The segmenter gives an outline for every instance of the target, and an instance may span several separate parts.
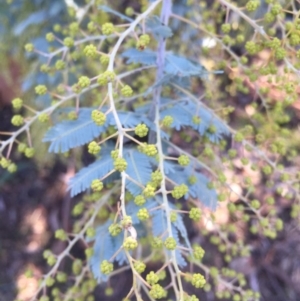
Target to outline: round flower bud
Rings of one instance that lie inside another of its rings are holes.
[[[143,146],[142,150],[144,151],[142,152],[149,156],[155,156],[157,153],[157,149],[155,145],[151,144],[145,144],[147,145]]]
[[[139,39],[136,44],[136,48],[139,50],[143,51],[147,46],[150,42],[150,36],[146,34],[139,36]]]
[[[24,153],[27,158],[32,158],[34,156],[35,152],[34,148],[26,148]]]
[[[97,28],[96,24],[92,21],[91,21],[87,24],[87,28],[90,32],[94,32]]]
[[[86,232],[86,236],[90,238],[95,237],[96,233],[96,232],[95,228],[91,227],[89,227]]]
[[[174,198],[176,199],[180,199],[182,197],[188,192],[188,187],[184,184],[182,184],[178,186],[175,186],[171,193]]]
[[[116,150],[112,150],[111,153],[111,157],[114,159],[118,158],[119,154],[119,150],[117,148]]]
[[[151,288],[150,292],[149,293],[152,298],[156,299],[160,299],[165,298],[167,294],[165,290],[158,284],[154,284]]]
[[[195,221],[199,221],[199,220],[201,217],[202,213],[200,209],[198,208],[192,208],[189,213],[189,217],[193,220]]]
[[[205,253],[204,249],[200,246],[197,246],[197,245],[193,247],[193,251],[195,252],[193,252],[195,259],[199,260],[203,260],[201,259],[203,258]]]
[[[5,158],[6,157],[2,157],[0,161],[0,163],[1,167],[5,169],[8,168],[8,167],[11,162],[10,160]]]
[[[25,51],[29,52],[33,52],[34,48],[34,45],[30,43],[26,44],[24,48],[25,48]]]
[[[226,24],[222,24],[221,27],[222,32],[226,34],[230,32],[231,28],[231,24],[227,23]]]
[[[156,185],[160,185],[163,178],[162,173],[158,170],[151,173],[151,177],[152,183],[153,181]]]
[[[199,125],[201,122],[201,120],[199,116],[194,116],[192,117],[192,121],[195,125]]]
[[[144,272],[146,267],[146,266],[143,262],[139,261],[137,261],[134,263],[134,267],[136,271],[140,274]]]
[[[161,238],[157,237],[153,237],[153,239],[151,241],[151,245],[153,249],[161,249],[163,246],[163,242]]]
[[[189,157],[185,155],[182,155],[178,157],[178,162],[181,166],[185,166],[189,165],[190,161]]]
[[[40,71],[46,73],[50,72],[51,70],[51,68],[46,64],[42,64],[40,67]]]
[[[143,221],[144,220],[150,219],[149,218],[150,216],[148,210],[145,208],[141,208],[137,213],[137,215],[138,219]]]
[[[112,82],[115,78],[116,76],[114,72],[112,71],[106,71],[102,74],[100,74],[97,80],[97,83],[102,86],[105,85],[106,85],[110,82]]]
[[[191,284],[197,288],[201,288],[205,285],[206,281],[204,277],[204,276],[199,273],[195,274],[193,274],[191,283],[193,283]]]
[[[106,66],[109,64],[109,56],[107,55],[103,55],[100,57],[100,61],[101,65]]]
[[[35,90],[36,94],[41,95],[43,95],[47,93],[47,87],[44,85],[39,85],[35,87]]]
[[[147,283],[151,285],[152,285],[156,284],[159,280],[159,276],[155,273],[152,270],[148,275],[147,273],[146,279]]]
[[[46,113],[42,113],[40,114],[39,114],[38,118],[40,122],[44,122],[42,123],[49,121],[49,115]]]
[[[116,236],[120,234],[122,231],[122,227],[118,224],[113,224],[109,226],[109,232],[112,236]]]
[[[91,188],[95,193],[96,191],[99,192],[103,189],[103,183],[98,179],[96,179],[92,181],[91,186]]]
[[[148,184],[147,184],[143,192],[143,193],[146,198],[149,198],[155,196],[155,190],[156,190],[152,185]]]
[[[23,100],[19,98],[16,98],[12,100],[12,105],[14,109],[19,109],[21,108],[23,104]]]
[[[114,31],[114,25],[111,23],[107,23],[109,22],[103,24],[101,30],[102,28],[102,33],[105,35],[109,35],[113,33]]]
[[[170,127],[172,124],[174,120],[172,116],[171,116],[168,115],[164,117],[162,121],[162,125],[165,127]]]
[[[134,15],[134,9],[131,7],[127,7],[125,11],[125,14],[130,17]]]
[[[140,137],[143,137],[147,136],[148,132],[148,127],[144,124],[138,124],[135,129],[135,134]]]
[[[177,221],[177,213],[175,212],[171,212],[170,217],[171,222],[173,222],[173,223]]]
[[[168,250],[174,250],[176,249],[176,245],[177,245],[176,241],[173,237],[169,237],[165,240],[164,245]]]
[[[124,85],[126,86],[122,87],[121,91],[121,95],[125,97],[129,97],[132,96],[133,92],[132,88],[128,85]]]
[[[46,280],[46,286],[49,287],[53,286],[55,282],[55,280],[51,277],[47,277]]]
[[[127,163],[125,159],[123,158],[116,158],[114,161],[114,167],[117,171],[121,172],[125,171],[127,167]]]
[[[83,52],[85,56],[93,58],[97,56],[97,49],[95,45],[91,44],[86,46],[85,47],[83,50]]]
[[[66,241],[68,238],[67,234],[66,233],[63,229],[59,229],[55,231],[55,238],[56,238],[62,241]]]
[[[61,283],[63,283],[67,281],[67,277],[66,273],[62,272],[58,271],[60,272],[57,272],[56,277],[57,281]]]
[[[248,1],[246,5],[246,9],[250,12],[252,12],[256,10],[257,10],[257,9],[260,5],[260,1],[258,0],[252,0]]]
[[[81,202],[77,204],[76,204],[73,209],[72,212],[73,216],[77,216],[81,214],[83,212],[84,208],[84,204],[85,203]]]
[[[79,259],[75,259],[72,264],[72,271],[74,275],[79,275],[82,269],[82,261]]]
[[[74,42],[73,38],[69,37],[66,37],[63,42],[63,43],[66,47],[71,48],[73,45],[74,47]]]
[[[7,170],[9,173],[13,173],[17,171],[17,165],[14,163],[10,163],[7,168]]]
[[[101,263],[100,268],[102,273],[106,275],[111,273],[113,270],[113,264],[109,262],[106,260],[105,260]]]
[[[136,248],[137,248],[138,244],[136,240],[136,239],[131,236],[130,236],[126,238],[123,244],[123,248],[126,250],[132,250]]]
[[[22,116],[20,115],[14,115],[11,120],[11,123],[15,126],[20,126],[24,124],[24,120]]]
[[[98,110],[93,110],[91,116],[92,120],[96,123],[96,125],[100,126],[105,124],[106,120],[106,115],[102,112]]]
[[[146,198],[145,200],[144,196],[140,195],[137,195],[134,200],[134,202],[137,206],[141,206],[146,202]]]
[[[46,40],[49,42],[53,42],[55,39],[55,37],[53,33],[51,32],[50,32],[46,34]]]
[[[132,224],[132,220],[131,216],[124,216],[122,222],[121,220],[121,224],[125,229],[131,226]]]
[[[92,257],[94,253],[94,251],[93,247],[89,247],[91,248],[87,248],[85,251],[86,258],[88,259]]]
[[[71,120],[76,120],[78,117],[76,111],[72,111],[68,113],[68,119]]]
[[[85,88],[90,86],[91,80],[86,76],[81,76],[79,79],[77,84],[82,88]]]
[[[99,144],[95,141],[93,141],[89,143],[88,146],[88,151],[89,153],[94,155],[98,154],[101,149],[100,145],[97,145]]]

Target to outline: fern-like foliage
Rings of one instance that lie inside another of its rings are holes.
[[[147,18],[146,19],[145,25],[146,29],[146,32],[148,32],[152,33],[157,40],[161,37],[162,38],[168,38],[172,36],[173,34],[171,28],[161,23],[161,22],[158,16],[154,15]],[[127,21],[131,23],[133,19],[109,7],[105,5],[99,5],[98,8],[103,11],[114,15],[118,17],[122,20],[123,20]]]
[[[189,196],[193,198],[197,199],[206,206],[211,209],[216,209],[217,201],[217,194],[215,189],[209,189],[208,187],[209,179],[204,175],[200,172],[192,167],[188,166],[189,167],[183,167],[179,165],[172,162],[164,161],[164,171],[168,178],[169,178],[175,183],[179,185],[181,184],[185,184],[190,188],[185,198]],[[188,181],[191,176],[195,177],[196,183],[192,184]]]
[[[168,115],[172,116],[174,120],[171,127],[177,129],[175,130],[180,130],[182,127],[187,126],[191,127],[197,131],[201,136],[206,135],[213,143],[217,143],[222,137],[222,135],[229,135],[230,133],[227,125],[222,121],[211,111],[200,103],[195,103],[187,98],[180,100],[165,99],[162,105],[161,114],[161,119]],[[195,117],[198,117],[200,122],[196,123],[193,121]],[[208,129],[214,126],[214,132],[209,132]]]
[[[91,183],[94,179],[100,179],[106,175],[114,169],[113,161],[109,152],[105,152],[98,160],[88,166],[81,169],[74,177],[70,179],[68,187],[69,191],[70,189],[71,196],[74,196],[90,187]]]
[[[149,17],[146,20],[146,26],[147,30],[151,32],[157,40],[160,38],[168,38],[172,36],[173,34],[171,28],[163,24],[162,23],[159,18],[158,16],[154,15]]]
[[[203,66],[196,62],[194,62],[184,57],[176,55],[172,53],[167,53],[165,57],[165,61],[164,72],[173,76],[186,77],[197,76],[202,77],[208,74]],[[154,51],[148,50],[140,51],[134,48],[131,48],[122,53],[123,57],[127,58],[126,64],[135,63],[139,63],[145,65],[152,65],[156,63],[156,59],[157,55]]]
[[[114,259],[111,261],[116,261],[120,266],[128,261],[127,260],[125,253],[121,248],[123,243],[124,238],[122,233],[114,237],[110,235],[108,229],[111,224],[111,221],[107,221],[105,224],[101,225],[96,228],[96,234],[94,242],[94,253],[89,260],[90,267],[93,274],[95,278],[99,281],[107,281],[109,276],[102,274],[100,267],[101,263],[105,260],[109,260]],[[117,256],[113,257],[117,252],[118,252]],[[90,242],[90,240],[87,241]]]
[[[173,117],[173,122],[170,127],[178,131],[184,127],[190,127],[197,131],[201,136],[206,135],[213,143],[217,143],[224,135],[227,136],[231,134],[226,123],[219,118],[215,113],[203,105],[199,102],[197,104],[188,98],[178,99],[180,100],[165,98],[161,98],[160,120],[161,120],[168,115]],[[144,114],[149,111],[151,107],[151,103],[147,103],[141,106],[140,106],[135,109],[139,114]],[[197,124],[192,120],[196,117],[200,118],[199,119],[201,123]],[[207,131],[212,127],[215,127],[215,132],[211,132]]]
[[[145,115],[137,114],[136,112],[132,112],[118,111],[118,116],[124,128],[133,128],[140,123],[145,123],[150,124],[150,122],[148,119],[146,113]],[[114,122],[113,125],[115,125]]]
[[[190,60],[181,56],[175,55],[169,52],[166,56],[165,61],[166,59],[164,71],[168,74],[175,75],[182,77],[199,76],[203,76],[203,74],[206,74],[206,70],[199,63],[195,62],[193,62]]]
[[[114,15],[118,17],[122,20],[129,21],[127,22],[132,22],[133,20],[133,19],[113,9],[108,6],[104,5],[100,5],[99,4],[98,9],[104,11],[102,12],[106,12]]]
[[[173,222],[174,227],[177,229],[181,236],[186,246],[190,249],[191,249],[191,245],[189,240],[187,230],[183,220],[182,214],[177,214],[177,217],[175,222]],[[170,208],[176,210],[177,208],[171,203],[169,203]]]
[[[150,160],[147,156],[134,149],[130,149],[124,152],[124,157],[127,163],[127,167],[126,172],[129,177],[135,181],[134,182],[129,179],[126,180],[126,187],[132,195],[136,196],[142,193],[143,186],[150,181],[152,169]],[[139,186],[136,182],[141,184]]]
[[[48,131],[45,135],[43,142],[50,142],[49,152],[66,152],[71,149],[85,144],[97,137],[102,133],[107,130],[107,127],[113,123],[113,119],[112,114],[108,114],[106,123],[102,126],[98,126],[92,121],[91,117],[91,113],[94,108],[81,108],[78,114],[78,118],[75,120],[63,121],[57,124]]]
[[[129,48],[122,53],[122,57],[123,57],[127,59],[126,62],[128,64],[135,63],[139,63],[145,65],[155,65],[156,63],[156,54],[154,51],[147,49],[143,51],[140,51],[134,48]]]
[[[155,210],[152,215],[152,232],[153,236],[158,237],[162,235],[164,233],[167,226],[166,213],[164,210]],[[172,226],[172,235],[176,241],[177,245],[181,246],[180,245],[180,241],[179,234],[180,232],[181,236],[185,238],[185,241],[188,241],[187,246],[190,246],[185,226],[180,224],[180,222],[176,221]],[[178,249],[175,250],[176,258],[177,262],[180,267],[182,267],[186,266],[186,262],[181,253]],[[161,201],[160,197],[157,197],[158,203],[162,202]],[[172,209],[173,206],[170,202],[169,205]],[[175,225],[177,224],[178,226]]]
[[[182,255],[179,249],[177,248],[175,251],[176,260],[179,266],[179,267],[183,267],[187,265],[187,263],[183,256]],[[172,228],[172,235],[175,240],[176,240],[177,246],[181,247],[180,241],[178,227],[177,229],[173,223]]]
[[[195,176],[197,180],[194,184],[189,186],[189,192],[190,196],[197,199],[203,204],[207,207],[213,209],[211,210],[215,210],[217,206],[217,194],[215,189],[208,188],[209,179],[206,176],[199,172],[195,171],[193,172],[189,174]],[[187,176],[189,171],[187,168]]]
[[[155,210],[152,215],[152,232],[153,236],[158,237],[162,234],[167,227],[167,223],[164,210]]]
[[[130,201],[126,206],[126,213],[132,217],[132,221],[133,225],[140,225],[141,223],[141,221],[137,218],[137,214],[139,210],[141,207],[136,205],[133,201]],[[147,198],[145,205],[144,203],[143,208],[145,208],[149,210],[157,206],[158,206],[158,204],[156,200],[156,198],[149,198],[148,200]],[[150,213],[150,216],[152,216],[152,213]]]
[[[153,89],[154,89],[160,86],[166,86],[174,84],[181,87],[186,89],[190,87],[191,78],[189,77],[183,77],[176,75],[168,74],[164,74],[154,85],[147,90],[149,93],[153,91]],[[205,75],[207,74],[200,75],[204,77],[207,76]]]
[[[107,114],[107,118],[106,123],[102,126],[97,126],[91,118],[91,113],[94,108],[81,108],[79,111],[78,118],[73,121],[63,121],[58,123],[47,132],[42,142],[50,142],[49,152],[65,152],[71,149],[85,144],[97,137],[107,130],[108,126],[112,126],[116,127],[115,121],[111,113]],[[134,112],[130,112],[118,111],[118,116],[124,128],[133,128],[139,123],[143,122],[152,129],[155,128],[154,124],[147,118],[146,114],[144,115],[138,114]],[[168,136],[165,132],[162,137],[167,138]],[[102,111],[105,112],[106,108]]]
[[[108,279],[107,275],[102,274],[100,269],[100,265],[103,260],[109,260],[114,254],[114,249],[112,241],[112,238],[108,231],[108,229],[110,222],[106,222],[106,223],[96,228],[96,238],[94,244],[94,251],[93,256],[89,259],[89,263],[91,268],[91,270],[95,278],[99,281],[107,281]]]

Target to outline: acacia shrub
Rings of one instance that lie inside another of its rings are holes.
[[[32,42],[25,44],[25,50],[40,63],[40,71],[46,76],[34,88],[37,101],[34,107],[22,97],[11,100],[16,113],[10,122],[18,128],[5,141],[1,141],[1,167],[12,173],[17,172],[17,164],[9,158],[14,145],[17,151],[30,158],[39,153],[40,141],[32,138],[29,130],[47,124],[42,141],[49,144],[49,152],[71,157],[76,161],[77,171],[67,185],[72,198],[80,194],[80,201],[73,206],[74,226],[71,234],[60,228],[54,234],[56,238],[67,242],[67,248],[59,255],[45,249],[43,256],[50,267],[32,300],[95,300],[94,290],[98,282],[107,282],[107,295],[114,295],[114,290],[109,285],[109,278],[131,269],[132,285],[123,296],[124,300],[152,300],[161,299],[197,301],[211,291],[217,299],[248,300],[260,300],[260,291],[250,287],[244,274],[231,267],[236,257],[250,258],[250,247],[244,236],[249,233],[275,239],[284,226],[275,202],[280,196],[288,199],[292,206],[292,217],[297,217],[299,210],[299,172],[291,166],[297,154],[298,137],[290,121],[295,118],[290,110],[297,100],[299,27],[297,5],[289,2],[283,6],[278,1],[267,1],[263,7],[258,0],[244,1],[243,7],[233,2],[222,0],[210,2],[158,0],[117,11],[99,1],[88,1],[84,7],[74,5],[69,9],[70,23],[55,24],[45,36],[50,48],[43,52]],[[212,266],[203,246],[191,243],[186,223],[192,223],[215,245],[223,258],[222,265]],[[80,240],[86,242],[85,258],[72,258],[69,273],[60,270],[62,262]],[[85,150],[95,157],[94,162],[83,168],[79,156]],[[218,223],[219,210],[228,216],[227,223]],[[27,139],[17,139],[23,132],[27,132]],[[256,186],[262,182],[265,188],[257,191]],[[22,108],[27,110],[25,114],[17,112]]]

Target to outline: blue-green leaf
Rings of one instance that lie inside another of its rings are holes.
[[[189,194],[194,198],[196,198],[207,207],[212,209],[214,210],[216,209],[217,201],[217,194],[215,189],[211,189],[207,186],[209,182],[210,182],[208,178],[199,172],[194,172],[194,176],[196,177],[197,181],[195,184],[189,186]]]
[[[126,171],[127,175],[139,184],[144,185],[150,181],[151,177],[152,168],[151,167],[150,158],[144,154],[134,149],[124,151],[124,158],[128,164]],[[126,187],[130,192],[134,196],[141,194],[143,189],[134,182],[129,179],[126,179]]]
[[[72,197],[85,190],[89,188],[93,180],[96,179],[102,178],[114,169],[113,160],[110,155],[111,154],[107,152],[102,156],[95,162],[86,167],[82,168],[74,177],[70,179],[69,183],[68,188],[71,192]]]
[[[130,201],[126,206],[126,214],[132,217],[132,223],[133,225],[137,225],[141,223],[139,219],[137,217],[138,210],[142,208],[134,203],[134,201]],[[143,208],[150,209],[154,208],[154,207],[158,206],[158,204],[154,198],[149,198],[148,200],[147,198],[145,205],[144,203]],[[150,213],[150,217],[152,215],[151,211]]]
[[[206,206],[214,211],[216,209],[217,201],[217,194],[215,189],[210,189],[206,186],[209,182],[209,179],[204,175],[198,171],[194,170],[192,166],[183,167],[175,163],[169,162],[166,161],[164,165],[167,176],[169,178],[178,185],[183,184],[187,185],[189,189],[188,194],[184,197],[187,198],[189,194],[192,197],[197,199]],[[196,183],[192,185],[189,182],[189,176],[196,176]]]
[[[35,24],[39,24],[43,22],[45,22],[47,15],[47,11],[45,10],[39,10],[41,11],[37,11],[29,15],[27,19],[24,20],[18,24],[17,25],[14,30],[14,34],[18,36],[22,34],[27,28],[29,26]]]
[[[108,229],[111,224],[110,220],[105,223],[101,225],[96,228],[96,233],[94,245],[94,253],[89,260],[89,264],[92,272],[96,280],[108,281],[108,276],[102,273],[100,267],[101,263],[105,260],[109,261],[116,253],[122,247],[123,241],[123,237],[122,233],[115,237],[111,236]],[[124,250],[121,250],[113,260],[117,262],[121,265],[127,262],[127,258]]]
[[[229,135],[230,133],[227,124],[220,120],[218,116],[199,102],[197,105],[189,99],[185,98],[180,100],[174,100],[170,99],[169,101],[165,100],[163,106],[161,110],[161,119],[168,115],[172,116],[174,120],[171,126],[177,130],[184,126],[189,126],[193,128],[198,131],[201,136],[206,135],[211,141],[215,143],[219,141],[222,137],[222,135]],[[195,124],[192,119],[196,116],[200,118],[200,124]],[[215,132],[211,134],[208,130],[211,126],[215,126]]]
[[[156,39],[163,38],[168,38],[172,36],[173,34],[171,29],[167,26],[161,23],[161,22],[158,16],[153,15],[146,19],[146,29],[150,31],[154,36]]]
[[[205,76],[207,75],[207,71],[205,70],[203,66],[186,58],[169,53],[168,53],[165,58],[165,66],[164,70],[166,73],[183,77],[198,76]]]
[[[188,59],[171,53],[167,53],[165,57],[165,61],[164,72],[173,76],[182,77],[198,76],[203,77],[207,76],[208,73],[203,66],[196,62],[192,62],[192,61]],[[144,65],[155,65],[157,56],[156,53],[151,50],[147,49],[143,51],[140,51],[134,48],[131,48],[122,53],[123,57],[127,58],[126,64],[135,63],[140,63]]]
[[[128,58],[127,59],[126,63],[128,64],[133,63],[139,63],[145,65],[155,65],[156,63],[156,53],[148,49],[144,50],[145,51],[140,51],[134,48],[130,48],[128,49],[122,53],[122,57]]]
[[[121,19],[125,20],[131,23],[131,22],[135,21],[134,20],[125,15],[120,13],[121,12],[116,11],[105,5],[99,5],[98,8],[103,11],[109,13],[110,13],[117,16]]]
[[[102,225],[97,227],[96,232],[96,237],[94,245],[94,252],[92,256],[89,260],[89,264],[91,268],[91,270],[95,278],[99,281],[99,280],[106,281],[108,280],[108,276],[103,274],[101,271],[100,267],[101,263],[105,260],[109,260],[114,254],[114,248],[112,240],[112,236],[110,234],[108,230],[108,226],[112,223],[109,221]]]
[[[92,108],[81,108],[78,116],[77,120],[71,121],[73,120],[63,121],[57,124],[48,131],[45,135],[43,142],[51,142],[49,149],[49,152],[66,152],[72,148],[80,146],[85,144],[91,141],[105,131],[110,124],[112,123],[113,119],[112,114],[107,114],[107,119],[105,125],[101,126],[97,126],[93,121],[91,117]]]
[[[163,209],[159,209],[152,212],[152,232],[153,236],[159,236],[163,234],[167,228],[167,224],[166,215],[165,211]],[[186,262],[181,253],[177,248],[175,252],[177,262],[180,267],[182,267],[186,266]],[[177,245],[180,245],[180,240],[178,234],[178,230],[180,231],[173,223],[172,225],[172,235],[176,241]],[[184,231],[180,234],[184,239],[188,241],[187,233],[183,230]],[[160,199],[159,197],[156,199]],[[190,245],[188,242],[188,246]],[[169,206],[171,205],[170,203]]]

